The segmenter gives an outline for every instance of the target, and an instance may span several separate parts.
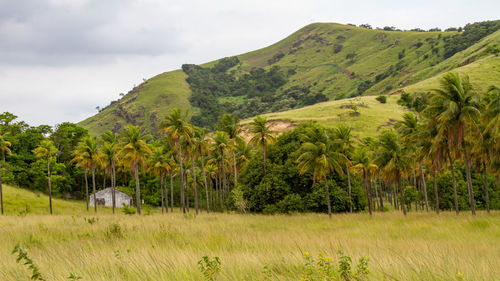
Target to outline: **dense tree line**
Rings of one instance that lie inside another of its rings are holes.
[[[139,127],[131,125],[118,134],[107,132],[96,138],[90,137],[85,129],[70,123],[63,123],[52,129],[48,126],[31,127],[9,113],[0,114],[0,192],[3,209],[2,181],[49,193],[49,206],[52,213],[52,197],[69,197],[86,200],[89,211],[89,198],[100,189],[111,186],[113,191],[113,212],[116,206],[114,193],[117,188],[133,196],[138,214],[143,213],[142,202],[149,206],[161,206],[163,212],[171,212],[177,206],[183,212],[196,212],[231,211],[272,213],[309,212],[327,212],[330,216],[334,212],[385,211],[391,205],[405,213],[411,211],[470,210],[474,215],[476,209],[500,209],[500,203],[500,152],[500,89],[492,86],[487,93],[476,93],[468,79],[450,72],[441,79],[441,88],[430,93],[411,95],[403,94],[399,102],[410,110],[393,128],[383,131],[375,138],[356,139],[348,126],[342,125],[336,128],[325,128],[315,123],[306,123],[278,136],[264,117],[255,117],[251,123],[241,127],[238,117],[228,114],[219,115],[213,132],[191,124],[185,111],[173,109],[161,123],[158,137],[144,135]]]
[[[186,80],[189,84],[192,91],[190,102],[194,107],[199,108],[199,113],[195,113],[191,120],[194,125],[213,129],[220,115],[228,113],[244,118],[255,116],[259,114],[287,110],[328,100],[322,93],[313,93],[306,87],[294,87],[287,89],[280,88],[287,83],[287,74],[292,74],[293,70],[284,74],[279,67],[275,66],[268,69],[255,68],[247,72],[241,70],[239,58],[235,57],[221,59],[213,67],[203,67],[191,64],[183,64],[182,69],[189,76]]]
[[[445,43],[444,46],[444,59],[448,58],[452,56],[456,53],[466,49],[471,46],[477,42],[481,39],[491,34],[500,29],[500,19],[495,21],[487,21],[468,24],[463,28],[463,32],[450,36],[443,37]]]

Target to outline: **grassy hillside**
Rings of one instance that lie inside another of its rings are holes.
[[[49,200],[48,196],[40,192],[34,192],[29,190],[11,186],[3,185],[4,207],[5,213],[8,214],[22,215],[26,214],[26,208],[28,208],[28,214],[40,214],[42,215],[49,214]],[[57,199],[53,198],[53,214],[87,214],[86,207],[86,203],[83,201]],[[108,214],[112,212],[110,208],[99,208],[99,213],[106,213]],[[93,214],[93,208],[90,213]]]
[[[284,130],[285,128],[290,128],[302,122],[313,121],[317,122],[325,127],[332,128],[341,124],[345,124],[353,128],[353,135],[359,138],[376,136],[378,131],[392,125],[404,113],[404,109],[396,103],[399,96],[388,96],[386,105],[376,100],[374,96],[364,96],[359,97],[321,103],[293,110],[263,115],[270,120],[273,125],[274,130]],[[251,118],[242,121],[244,125],[250,122]],[[359,114],[355,113],[353,106],[356,106]]]
[[[25,265],[17,263],[11,251],[18,242],[27,250],[45,280],[65,281],[72,271],[85,280],[204,280],[197,263],[205,255],[221,257],[221,272],[218,280],[299,280],[306,272],[304,257],[307,253],[316,260],[319,252],[331,257],[334,268],[338,267],[340,249],[353,259],[353,272],[361,256],[369,256],[369,274],[367,280],[406,280],[410,281],[437,280],[497,280],[500,275],[500,212],[479,213],[477,217],[466,214],[443,213],[438,216],[432,213],[410,213],[405,217],[397,212],[374,213],[373,218],[366,214],[336,214],[330,221],[324,214],[278,215],[272,216],[204,213],[197,216],[183,215],[179,213],[164,215],[159,214],[149,216],[97,215],[94,223],[90,224],[78,215],[40,216],[4,216],[0,220],[0,280],[29,280],[30,273]],[[337,280],[342,280],[337,274]],[[456,278],[463,275],[463,279]]]
[[[486,52],[489,46],[500,46],[500,30],[484,38],[472,46],[447,59],[444,58],[445,43],[458,32],[427,32],[374,30],[332,23],[317,23],[306,26],[288,37],[268,47],[238,56],[240,63],[228,71],[234,74],[236,79],[254,68],[269,69],[274,66],[279,66],[282,71],[287,73],[287,83],[276,91],[283,92],[294,86],[306,87],[313,93],[323,94],[331,100],[341,99],[359,95],[368,95],[389,94],[403,88],[407,91],[426,91],[436,86],[436,81],[444,72],[456,69],[461,72],[468,73],[481,90],[492,84],[498,84],[500,58]],[[190,105],[191,88],[186,81],[187,75],[179,69],[153,77],[135,88],[122,98],[103,109],[100,113],[79,123],[95,135],[99,134],[108,129],[118,131],[126,124],[130,123],[144,126],[147,132],[154,133],[158,125],[171,108],[178,107],[197,113],[199,109]],[[221,102],[228,102],[244,105],[246,100],[245,96],[219,98]],[[213,66],[217,61],[204,64],[203,67]],[[376,128],[385,123],[373,123]]]

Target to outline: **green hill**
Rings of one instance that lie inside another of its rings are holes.
[[[500,21],[470,26],[463,32],[428,32],[376,30],[332,23],[318,23],[309,25],[271,46],[232,58],[211,62],[201,66],[185,65],[183,69],[164,73],[151,78],[135,88],[118,101],[114,101],[99,113],[79,123],[94,135],[100,134],[106,130],[118,131],[127,123],[144,126],[147,132],[153,133],[170,108],[178,107],[189,110],[193,116],[193,122],[199,125],[213,125],[217,115],[227,112],[239,114],[243,119],[258,114],[285,111],[275,116],[293,115],[294,119],[304,119],[307,111],[315,112],[314,106],[322,108],[333,103],[317,103],[326,100],[337,100],[351,97],[390,94],[402,90],[412,92],[428,91],[437,86],[438,78],[447,71],[455,70],[469,74],[474,84],[481,90],[492,84],[500,84],[499,77],[500,57],[495,56],[500,48],[500,30]],[[369,123],[371,131],[397,117],[390,106],[396,107],[393,101],[377,111],[390,110],[386,117]],[[301,110],[296,109],[315,103],[312,108]],[[329,119],[329,115],[318,116],[314,118]],[[458,45],[465,49],[457,52]]]
[[[25,214],[27,207],[30,214],[49,214],[49,200],[48,196],[42,193],[21,188],[14,187],[6,185],[3,185],[4,209],[7,214]],[[66,200],[53,198],[53,210],[54,214],[73,214],[86,213],[86,205],[84,201]]]

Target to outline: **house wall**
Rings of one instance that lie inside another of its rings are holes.
[[[107,188],[96,193],[97,206],[101,206],[112,207],[112,190],[111,188]],[[130,206],[132,199],[130,196],[118,190],[116,190],[115,195],[116,203],[116,207]],[[91,206],[94,206],[94,196],[90,194],[89,202]]]

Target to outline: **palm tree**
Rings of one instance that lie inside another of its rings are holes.
[[[203,175],[205,188],[206,204],[206,210],[208,214],[209,212],[209,198],[207,180],[205,166],[204,158],[204,154],[207,153],[208,149],[208,144],[207,146],[208,141],[206,136],[206,132],[204,129],[200,128],[194,127],[194,138],[192,141],[195,148],[195,149],[200,157],[201,166],[201,170]]]
[[[267,148],[268,144],[271,144],[275,142],[275,138],[273,135],[275,132],[271,130],[270,126],[266,125],[267,121],[264,117],[258,116],[253,119],[253,120],[250,126],[249,132],[253,135],[250,141],[257,145],[262,146],[263,150],[263,159],[264,175],[266,175],[266,170]]]
[[[219,122],[217,125],[218,129],[226,132],[233,143],[232,155],[233,159],[234,186],[237,186],[237,167],[235,148],[234,150],[237,140],[238,136],[241,130],[238,116],[233,116],[229,114],[224,114],[219,118]]]
[[[404,215],[406,215],[406,207],[404,197],[404,191],[401,184],[401,178],[404,172],[406,172],[410,167],[410,160],[407,147],[405,147],[400,138],[393,130],[389,130],[382,132],[379,136],[379,148],[376,155],[375,162],[382,170],[385,177],[397,185],[400,191],[401,199],[401,205]]]
[[[46,139],[41,141],[38,147],[33,150],[33,152],[37,158],[42,158],[46,159],[47,167],[48,184],[49,198],[50,214],[52,215],[53,211],[52,206],[52,194],[51,177],[51,173],[50,166],[52,159],[52,157],[56,155],[58,151],[57,150],[52,141]]]
[[[3,136],[1,134],[0,136],[0,150],[2,153],[2,161],[0,161],[0,197],[1,213],[3,216],[4,212],[3,196],[2,179],[2,164],[5,163],[5,154],[11,154],[11,150],[9,148],[11,145],[11,143],[5,140]]]
[[[106,131],[101,137],[104,142],[101,149],[101,157],[100,157],[103,161],[104,166],[106,171],[108,169],[111,177],[112,199],[112,206],[113,214],[115,214],[116,202],[116,196],[115,192],[116,186],[116,167],[117,157],[119,149],[119,146],[117,138],[114,133],[110,131]]]
[[[356,164],[352,168],[361,172],[362,176],[363,176],[364,184],[367,195],[369,210],[370,215],[372,215],[372,205],[370,188],[370,184],[372,173],[378,169],[377,165],[373,163],[369,153],[365,148],[360,148],[356,150],[356,151],[353,157],[353,162]]]
[[[456,73],[447,73],[441,80],[441,88],[435,90],[429,106],[427,110],[435,119],[439,129],[440,134],[448,133],[448,141],[450,146],[462,147],[463,156],[465,164],[467,184],[472,214],[475,215],[475,205],[470,171],[469,158],[465,137],[468,133],[468,129],[475,127],[480,115],[478,95],[473,90],[472,84],[471,84],[467,75],[462,78]]]
[[[308,172],[312,172],[313,176],[313,187],[315,184],[316,180],[323,180],[325,185],[325,193],[329,218],[332,216],[328,182],[327,177],[330,173],[335,171],[340,174],[342,174],[342,166],[347,160],[345,156],[336,150],[331,139],[329,132],[323,128],[315,126],[316,127],[308,127],[304,136],[305,141],[301,146],[299,150],[300,155],[297,159],[299,174],[302,175]]]
[[[119,154],[124,160],[130,164],[131,170],[135,178],[136,188],[136,197],[137,211],[140,216],[141,213],[141,204],[139,174],[139,167],[144,167],[147,155],[150,155],[152,152],[149,146],[146,141],[149,136],[142,135],[138,126],[129,125],[121,134],[122,148]]]
[[[395,126],[398,132],[402,135],[402,139],[410,149],[412,158],[418,159],[418,169],[419,167],[422,182],[424,198],[427,212],[429,208],[427,193],[427,187],[422,163],[424,154],[421,151],[426,140],[420,136],[423,134],[426,134],[427,132],[421,123],[418,116],[412,113],[404,113],[402,121],[397,122]],[[413,167],[414,178],[415,176],[415,167]],[[416,188],[416,179],[414,184]]]
[[[90,170],[92,174],[92,179],[94,202],[94,208],[96,213],[97,211],[96,193],[95,176],[95,170],[97,163],[99,159],[99,152],[98,148],[97,143],[94,138],[88,137],[81,141],[74,152],[75,158],[71,161],[77,162],[79,166],[84,167],[85,171],[86,188],[87,204],[87,212],[88,210],[88,200],[89,202],[88,193],[87,170]]]
[[[215,150],[217,150],[220,156],[222,168],[222,177],[223,183],[222,187],[224,196],[223,199],[227,200],[228,195],[229,191],[226,182],[226,178],[225,157],[225,151],[226,151],[228,147],[230,142],[229,137],[227,133],[223,131],[216,131],[213,140],[213,146]],[[228,208],[227,203],[226,201],[226,208],[227,209]]]
[[[172,109],[169,115],[167,115],[163,121],[160,126],[160,132],[168,134],[170,140],[178,149],[179,172],[181,195],[181,208],[185,214],[184,194],[183,183],[183,164],[182,143],[185,141],[189,141],[191,132],[191,128],[186,120],[186,115],[183,115],[181,109]]]
[[[351,128],[345,125],[341,125],[334,129],[334,135],[335,141],[340,147],[342,154],[349,160],[349,154],[353,151],[353,146],[351,134]],[[348,161],[346,161],[345,168],[347,176],[348,189],[349,203],[349,210],[351,214],[353,212],[352,195],[352,191],[350,173],[349,168]]]
[[[148,170],[155,176],[159,177],[160,183],[161,199],[161,203],[162,213],[164,213],[165,207],[165,199],[167,199],[166,204],[166,209],[168,214],[168,198],[167,193],[165,188],[165,198],[164,195],[164,176],[170,171],[170,167],[168,161],[168,154],[166,154],[163,147],[159,146],[152,148],[152,153],[147,161],[148,165]]]

